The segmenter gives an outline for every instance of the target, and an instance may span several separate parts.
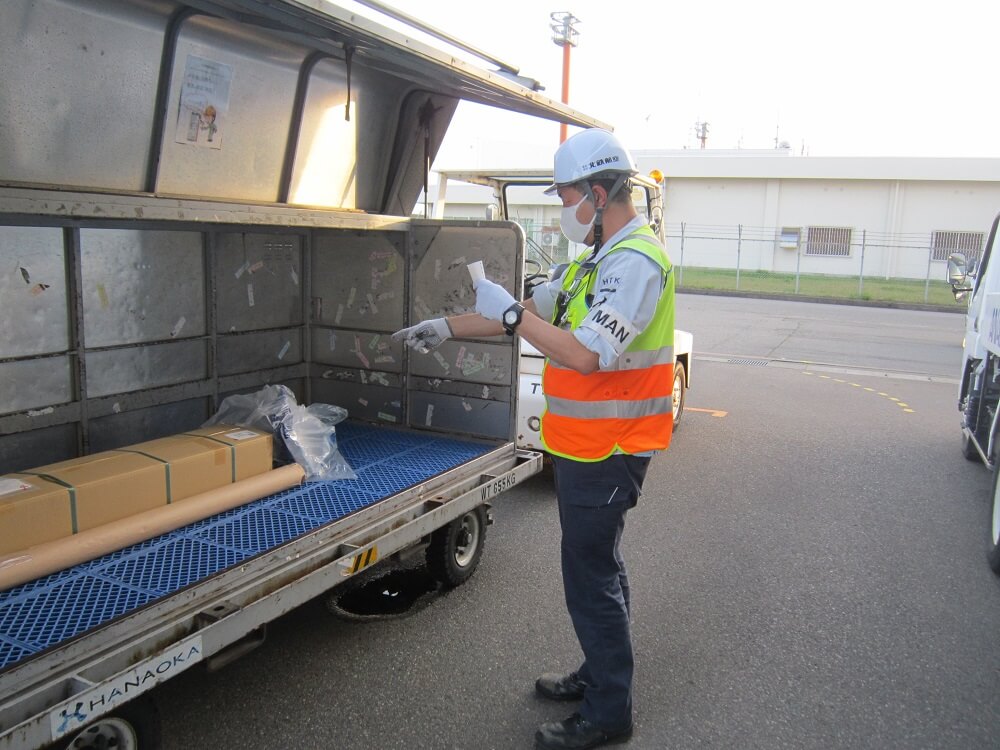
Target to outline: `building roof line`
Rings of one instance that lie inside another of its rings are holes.
[[[790,179],[835,179],[846,180],[1000,182],[1000,158],[949,157],[834,157],[790,156],[786,153],[751,152],[744,156],[732,151],[714,155],[710,152],[682,152],[662,150],[636,150],[632,152],[642,172],[657,167],[669,178]]]

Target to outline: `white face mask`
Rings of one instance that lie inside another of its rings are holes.
[[[596,210],[589,223],[585,224],[580,222],[576,217],[577,210],[587,198],[583,197],[576,205],[563,207],[561,212],[560,221],[561,232],[571,241],[578,243],[584,243],[596,219]]]

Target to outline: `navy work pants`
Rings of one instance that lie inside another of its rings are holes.
[[[562,534],[561,549],[562,571],[567,608],[584,656],[584,661],[577,673],[587,685],[580,711],[582,717],[607,730],[617,730],[631,725],[633,658],[629,620],[629,584],[621,544],[627,511],[637,503],[650,457],[614,455],[601,462],[581,462],[554,456],[554,471]]]

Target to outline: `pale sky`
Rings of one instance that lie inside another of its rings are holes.
[[[708,122],[707,148],[773,149],[776,135],[798,154],[832,156],[1000,157],[1000,97],[996,90],[1000,65],[1000,3],[996,0],[951,0],[945,4],[895,0],[758,0],[556,0],[384,0],[391,5],[521,69],[521,74],[543,82],[547,97],[561,98],[562,50],[551,41],[549,12],[566,10],[578,17],[579,45],[571,50],[570,106],[610,124],[630,149],[699,147],[693,128],[697,121]],[[558,124],[463,103],[434,167],[548,166],[558,141]]]

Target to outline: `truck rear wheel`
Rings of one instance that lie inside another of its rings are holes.
[[[98,719],[82,729],[63,739],[59,747],[69,750],[103,750],[113,748],[117,750],[158,750],[161,746],[161,728],[158,710],[152,700],[137,699]]]
[[[969,434],[963,431],[961,438],[961,451],[963,456],[968,460],[974,462],[980,462],[981,458]]]
[[[487,526],[487,515],[485,507],[479,506],[433,533],[431,542],[426,551],[427,566],[432,575],[446,588],[453,588],[465,582],[472,576],[482,556]]]
[[[992,487],[992,505],[990,534],[990,542],[988,554],[988,561],[991,568],[996,574],[1000,575],[1000,466],[994,472]]]

